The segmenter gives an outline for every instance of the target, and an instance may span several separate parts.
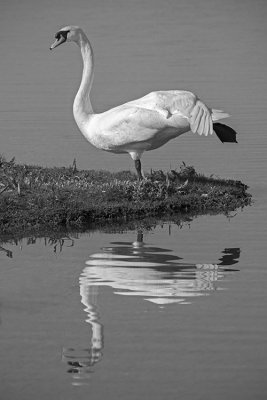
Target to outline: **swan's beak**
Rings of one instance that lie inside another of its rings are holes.
[[[60,36],[60,38],[59,39],[55,39],[57,40],[50,46],[50,50],[52,50],[60,45],[66,41],[66,38],[64,36]]]

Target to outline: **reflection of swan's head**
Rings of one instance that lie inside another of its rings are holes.
[[[78,26],[66,26],[62,28],[55,34],[56,41],[50,46],[50,50],[51,50],[66,42],[70,42],[72,41],[78,43],[83,32]]]

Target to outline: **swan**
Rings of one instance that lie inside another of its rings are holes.
[[[131,101],[101,113],[94,113],[90,99],[90,93],[92,85],[94,69],[94,59],[93,52],[90,42],[82,29],[76,26],[65,26],[56,33],[54,43],[50,46],[51,50],[66,42],[75,42],[80,48],[83,61],[83,69],[81,83],[73,103],[73,110],[74,118],[82,134],[95,148],[114,153],[129,153],[134,162],[139,181],[144,178],[140,160],[143,153],[160,147],[169,141],[189,131],[206,136],[211,135],[214,131],[222,142],[236,142],[236,132],[228,126],[213,122],[230,116],[218,109],[210,109],[194,94],[188,91],[180,90],[154,91],[136,100]]]

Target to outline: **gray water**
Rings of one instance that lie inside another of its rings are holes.
[[[266,123],[266,1],[257,0],[151,1],[58,1],[3,1],[0,16],[1,41],[0,152],[8,159],[15,157],[18,162],[46,165],[70,165],[76,157],[78,168],[119,170],[133,168],[130,158],[97,151],[84,141],[74,123],[71,110],[73,98],[81,77],[81,62],[78,49],[69,43],[49,53],[49,46],[57,29],[67,24],[76,24],[82,26],[91,40],[95,52],[96,68],[92,96],[94,108],[98,112],[158,89],[186,89],[195,92],[210,106],[224,110],[233,116],[227,121],[238,133],[238,144],[221,144],[214,136],[208,139],[187,134],[155,151],[143,155],[144,170],[178,168],[182,160],[192,165],[200,172],[239,179],[248,184],[254,200],[253,206],[227,216],[210,216],[200,217],[181,227],[174,224],[163,224],[148,232],[92,233],[67,237],[26,238],[17,242],[2,243],[0,250],[0,291],[1,313],[0,337],[1,355],[1,399],[113,399],[117,398],[132,399],[265,399],[267,394],[266,375],[266,286],[266,152],[267,148]]]
[[[100,233],[64,236],[53,236],[41,239],[31,238],[2,245],[1,259],[1,327],[0,331],[2,399],[48,399],[118,399],[172,399],[176,398],[193,399],[265,399],[267,392],[265,375],[267,366],[266,351],[267,346],[266,331],[266,276],[264,230],[261,213],[247,209],[232,218],[221,216],[203,216],[183,225],[165,224],[148,232]],[[257,229],[251,229],[251,224],[256,224]]]

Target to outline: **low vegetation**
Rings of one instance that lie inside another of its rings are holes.
[[[70,167],[50,168],[17,164],[14,159],[7,161],[1,156],[0,161],[0,232],[4,234],[34,230],[72,228],[83,228],[87,226],[122,221],[127,221],[149,217],[175,216],[179,213],[189,213],[202,214],[207,212],[218,213],[225,213],[250,204],[251,196],[247,192],[247,186],[239,181],[220,179],[212,177],[206,177],[197,173],[192,166],[181,165],[179,172],[172,170],[167,173],[160,171],[151,171],[142,182],[138,182],[135,173],[128,171],[113,173],[107,171],[83,170],[78,170],[75,161]]]

